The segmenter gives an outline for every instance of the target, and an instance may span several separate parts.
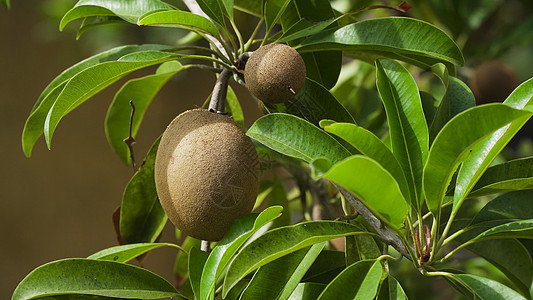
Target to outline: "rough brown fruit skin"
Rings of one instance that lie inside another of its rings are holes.
[[[298,93],[304,85],[306,76],[306,70],[304,62],[298,52],[289,46],[282,44],[269,44],[254,51],[246,63],[244,72],[246,85],[251,93],[259,99],[265,102],[272,103],[281,103],[293,99],[294,95],[289,88],[292,88],[295,93]]]
[[[230,224],[239,216],[251,212],[259,191],[259,160],[253,143],[240,126],[228,117],[201,109],[194,109],[182,113],[171,122],[163,134],[156,157],[155,168],[155,178],[158,195],[163,208],[174,225],[187,235],[203,240],[216,241],[222,238]]]

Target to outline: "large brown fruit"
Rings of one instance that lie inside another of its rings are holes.
[[[282,44],[269,44],[254,51],[246,63],[244,72],[246,85],[250,92],[259,99],[265,102],[272,103],[280,103],[285,102],[294,98],[294,93],[298,93],[304,85],[306,76],[306,70],[304,62],[298,52],[289,46]]]
[[[238,217],[251,211],[259,191],[259,160],[253,143],[237,123],[228,117],[201,109],[194,109],[182,113],[171,122],[162,136],[155,162],[155,178],[158,195],[163,208],[174,225],[187,235],[203,240],[216,241],[222,238],[230,224]]]

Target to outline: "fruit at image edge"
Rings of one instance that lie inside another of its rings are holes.
[[[240,126],[227,116],[200,109],[193,109],[180,114],[169,124],[162,137],[156,157],[155,168],[155,177],[157,192],[162,206],[172,223],[185,234],[201,240],[218,241],[223,237],[230,224],[241,215],[251,212],[258,194],[260,173],[258,155],[251,140]]]
[[[294,98],[295,94],[299,92],[305,83],[306,73],[305,63],[299,53],[291,47],[283,44],[269,44],[259,48],[253,52],[246,63],[244,74],[245,83],[249,91],[256,97],[262,101],[269,103],[280,103],[288,101]]]

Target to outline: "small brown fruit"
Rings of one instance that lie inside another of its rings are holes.
[[[193,109],[185,112],[176,117],[166,129],[161,139],[155,162],[155,178],[158,195],[163,208],[174,225],[187,235],[203,240],[216,241],[221,239],[232,222],[238,217],[251,211],[259,191],[259,160],[254,146],[250,138],[246,136],[242,128],[229,117],[201,109]]]
[[[289,46],[282,44],[269,44],[254,51],[246,63],[244,72],[246,85],[251,93],[259,99],[265,102],[272,103],[280,103],[288,101],[293,98],[301,89],[305,82],[306,74],[306,70],[304,62],[298,52]]]

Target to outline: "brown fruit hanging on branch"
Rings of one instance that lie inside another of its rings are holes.
[[[306,70],[304,62],[298,52],[289,46],[282,44],[269,44],[254,51],[246,63],[244,74],[246,84],[250,92],[259,99],[265,102],[272,103],[281,103],[291,100],[301,89],[305,82],[306,74]]]
[[[163,208],[174,225],[187,235],[203,240],[216,241],[222,238],[230,224],[239,216],[251,212],[259,191],[259,160],[253,143],[240,126],[227,116],[200,109],[194,109],[182,113],[171,122],[162,136],[155,162],[155,178],[158,195]]]

